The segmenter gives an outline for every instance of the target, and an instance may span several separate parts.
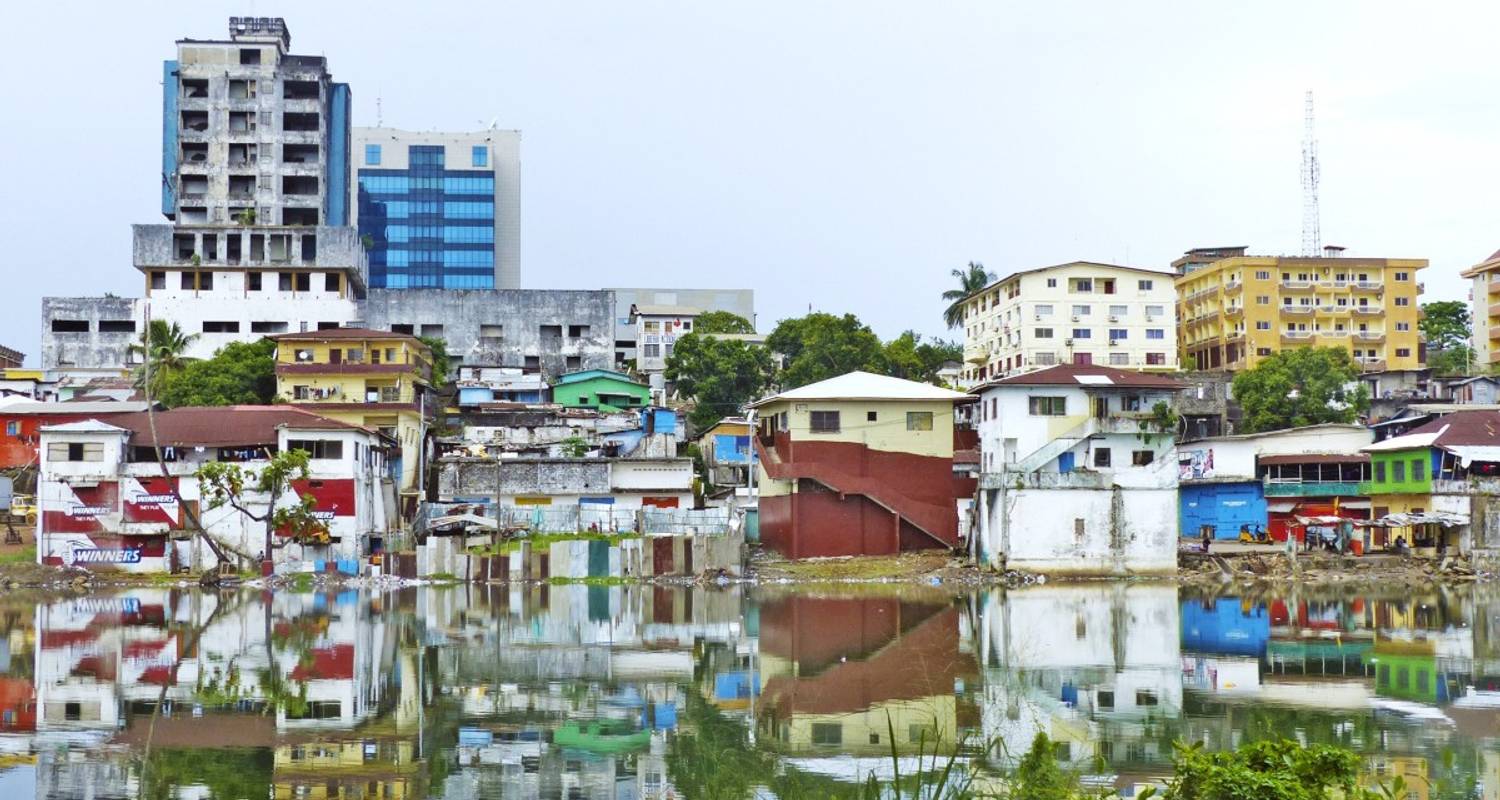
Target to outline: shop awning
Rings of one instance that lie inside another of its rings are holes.
[[[1372,527],[1393,528],[1427,524],[1436,524],[1442,527],[1453,527],[1469,524],[1470,520],[1467,515],[1445,512],[1416,512],[1391,514],[1377,520],[1358,523],[1365,526]]]
[[[1275,513],[1292,513],[1296,508],[1299,502],[1293,501],[1283,501],[1281,502],[1272,502],[1267,505],[1268,512]]]

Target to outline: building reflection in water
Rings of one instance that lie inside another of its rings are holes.
[[[275,594],[148,589],[34,605],[0,603],[0,784],[5,796],[364,798],[690,798],[706,782],[770,796],[793,780],[824,789],[890,770],[892,748],[909,772],[919,749],[963,744],[959,759],[987,782],[1013,765],[1039,732],[1054,741],[1053,757],[1094,785],[1129,790],[1167,774],[1177,740],[1225,749],[1267,735],[1338,744],[1362,754],[1367,781],[1405,776],[1413,797],[1500,797],[1500,600],[1487,588],[1427,592],[1406,598],[1288,591],[1241,597],[1197,596],[1168,585],[1090,583],[954,596],[936,592],[836,596],[726,587],[501,586]]]

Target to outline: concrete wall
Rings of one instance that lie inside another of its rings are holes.
[[[552,377],[580,369],[609,369],[612,365],[614,346],[614,297],[610,291],[538,290],[400,290],[372,289],[363,306],[363,325],[388,331],[397,325],[410,325],[415,335],[438,335],[446,341],[454,363],[512,367],[527,367],[527,357],[534,357],[545,375]],[[543,336],[542,326],[560,326],[561,336]],[[501,335],[481,337],[481,326],[496,326]],[[568,336],[570,326],[587,326],[587,332],[577,337]],[[570,367],[570,357],[578,361]]]
[[[42,301],[41,366],[45,370],[80,373],[94,372],[116,374],[127,368],[129,346],[138,340],[143,318],[143,310],[138,299],[110,297],[44,297]],[[52,329],[59,322],[79,322],[87,324],[87,332],[60,332]],[[131,323],[131,330],[102,331],[100,321],[109,321],[116,324]]]
[[[983,546],[991,563],[1003,563],[1007,569],[1062,575],[1172,574],[1176,569],[1178,493],[1175,487],[1158,489],[1078,488],[1020,489],[1006,488],[981,490],[980,513],[988,524]]]
[[[696,308],[706,311],[725,311],[739,315],[758,327],[754,305],[754,292],[750,289],[688,289],[619,287],[606,289],[615,295],[615,331],[613,335],[620,345],[615,352],[615,363],[619,365],[634,364],[638,356],[637,326],[630,323],[630,309],[632,305],[678,305]]]

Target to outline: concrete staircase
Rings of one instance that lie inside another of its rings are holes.
[[[1077,426],[1015,463],[1005,465],[1005,471],[1027,473],[1038,471],[1091,435],[1096,432],[1097,422],[1092,416]]]

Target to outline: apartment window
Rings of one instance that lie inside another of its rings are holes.
[[[1166,364],[1165,357],[1165,353],[1156,352],[1146,353],[1146,364],[1152,366],[1163,366]]]
[[[933,413],[929,411],[922,412],[906,412],[906,429],[909,431],[929,431],[933,430]]]
[[[1086,278],[1073,279],[1071,286],[1072,291],[1079,293],[1093,293],[1093,283],[1092,279]]]
[[[381,162],[381,145],[377,144],[367,144],[365,147],[365,164],[369,166],[378,166]]]
[[[341,290],[341,274],[334,272],[329,272],[324,274],[324,288],[326,292],[336,293]]]
[[[6,422],[6,434],[13,437],[20,435],[21,423],[15,420]]]
[[[1165,340],[1165,333],[1164,329],[1147,329],[1146,334],[1146,339],[1151,340]]]
[[[1046,278],[1046,288],[1056,288],[1058,284],[1056,278]]]
[[[1137,450],[1132,452],[1132,464],[1135,466],[1145,466],[1153,463],[1155,456],[1155,452],[1151,450]]]
[[[645,333],[660,333],[660,323],[657,321],[645,321],[643,328]]]
[[[1271,272],[1262,270],[1263,271],[1255,271],[1255,278],[1258,280],[1270,280],[1271,276]]]
[[[1033,416],[1066,416],[1066,396],[1035,396],[1028,398],[1029,414]]]
[[[838,723],[812,723],[811,728],[811,736],[813,745],[842,745],[842,725]]]
[[[1147,305],[1145,308],[1145,314],[1149,317],[1155,317],[1165,315],[1164,306],[1158,305]]]
[[[1375,462],[1373,465],[1373,470],[1374,482],[1383,483],[1386,481],[1386,464],[1383,462]]]
[[[309,386],[305,385],[293,385],[293,400],[307,400],[311,399],[311,391]]]
[[[1155,691],[1142,689],[1138,689],[1136,693],[1136,706],[1156,706],[1158,703],[1158,698]]]
[[[342,442],[326,440],[288,440],[288,450],[301,450],[309,454],[310,459],[342,459]]]
[[[247,274],[247,282],[248,290],[253,291],[262,291],[262,274],[258,272],[251,272]]]
[[[1123,340],[1127,338],[1127,329],[1109,329],[1109,337],[1110,341]]]
[[[1395,306],[1402,307],[1409,306],[1411,301],[1410,297],[1395,297]]]
[[[1072,338],[1079,339],[1086,339],[1090,338],[1090,329],[1072,329]]]
[[[1108,315],[1115,317],[1122,317],[1128,315],[1128,307],[1123,305],[1109,305]]]
[[[1035,314],[1039,316],[1048,316],[1052,315],[1054,310],[1052,304],[1039,304],[1035,306]]]
[[[1413,481],[1420,481],[1425,480],[1425,464],[1423,460],[1419,458],[1411,461],[1411,473]]]
[[[1410,357],[1411,352],[1409,348],[1396,348],[1395,353],[1396,357],[1403,358]]]
[[[474,145],[471,151],[471,165],[474,167],[488,167],[488,151],[487,146],[481,145]]]
[[[103,462],[103,442],[50,442],[48,448],[48,460],[54,462]]]
[[[660,357],[660,344],[647,344],[642,347],[644,357],[649,358],[655,358]]]
[[[1397,281],[1409,281],[1409,272],[1399,271],[1394,273],[1394,279]]]
[[[294,353],[294,358],[297,363],[312,363],[314,360],[314,352],[310,349],[297,349]]]
[[[1410,331],[1410,323],[1406,322],[1396,322],[1396,331]]]
[[[202,324],[202,329],[204,333],[237,333],[240,329],[240,325],[238,321],[204,321]]]
[[[840,420],[838,411],[823,411],[810,411],[810,431],[816,433],[836,433],[840,431]]]
[[[1268,296],[1262,295],[1256,297],[1256,303],[1259,305],[1269,305],[1272,299]]]
[[[1269,356],[1273,353],[1272,352],[1271,348],[1265,347],[1261,347],[1256,350],[1257,357],[1258,356],[1264,357]]]
[[[1033,364],[1040,366],[1050,366],[1056,364],[1056,354],[1051,352],[1040,352],[1033,355]]]
[[[1042,339],[1049,339],[1054,338],[1054,328],[1034,328],[1034,334],[1035,338]]]
[[[1113,690],[1099,690],[1096,695],[1096,705],[1099,710],[1113,710],[1115,703],[1115,694]]]
[[[867,422],[876,422],[878,418],[878,412],[874,411],[867,411],[866,418]]]
[[[1094,457],[1093,462],[1095,467],[1100,467],[1107,468],[1111,466],[1111,448],[1099,447],[1094,449]]]
[[[1129,366],[1129,354],[1121,352],[1114,352],[1109,354],[1109,364],[1112,366]]]
[[[1268,321],[1256,321],[1256,330],[1267,331],[1271,329],[1271,323]]]
[[[1144,280],[1138,280],[1138,290],[1143,291],[1151,291],[1154,287],[1154,280],[1142,279]]]
[[[1091,314],[1091,306],[1087,305],[1074,305],[1072,308],[1072,314],[1075,316],[1087,316]]]
[[[1397,483],[1405,482],[1406,478],[1406,465],[1404,461],[1393,461],[1390,465],[1392,482]]]

